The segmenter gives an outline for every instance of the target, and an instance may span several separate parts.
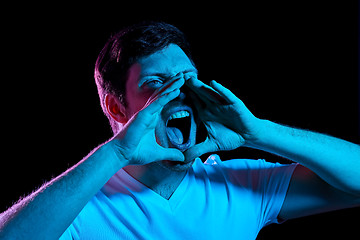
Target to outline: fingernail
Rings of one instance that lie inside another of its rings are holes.
[[[179,72],[179,73],[175,75],[175,77],[179,77],[179,78],[183,77],[183,72]]]
[[[169,79],[174,81],[180,79],[184,77],[182,72],[181,72],[177,74],[169,78]]]

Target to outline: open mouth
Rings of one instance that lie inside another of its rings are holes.
[[[181,110],[174,113],[170,115],[166,123],[166,125],[167,135],[172,145],[176,148],[183,151],[187,149],[190,145],[191,143],[190,139],[191,121],[191,116],[189,111],[185,110]]]

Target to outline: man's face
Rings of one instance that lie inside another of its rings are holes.
[[[192,76],[197,75],[197,71],[187,56],[176,44],[171,44],[164,49],[146,57],[141,58],[134,64],[130,67],[126,87],[127,115],[129,118],[143,108],[143,107],[153,93],[165,83],[170,80],[176,75],[180,73]],[[195,144],[196,138],[196,126],[194,118],[193,109],[190,104],[187,87],[183,86],[179,97],[165,105],[160,115],[155,131],[155,133],[158,144],[166,148],[175,148],[184,151]],[[191,166],[192,162],[185,163],[164,161],[160,164],[172,169],[181,171]]]

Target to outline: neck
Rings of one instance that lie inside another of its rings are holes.
[[[171,196],[175,191],[185,176],[187,172],[186,170],[182,171],[174,171],[166,167],[160,162],[156,162],[151,164],[143,165],[131,165],[124,167],[125,171],[134,178],[166,199],[170,199]]]

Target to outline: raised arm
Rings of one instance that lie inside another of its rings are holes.
[[[117,170],[124,166],[126,162],[117,158],[111,148],[110,143],[100,147],[76,165],[46,184],[30,195],[21,200],[6,211],[1,214],[1,231],[0,236],[6,239],[58,239],[60,236],[72,222],[85,205]]]
[[[256,142],[251,144],[260,149],[280,155],[299,163],[310,169],[329,184],[345,192],[360,196],[360,146],[356,144],[340,139],[323,134],[310,131],[285,126],[268,121],[263,121],[264,130]]]
[[[277,154],[285,157],[301,164],[295,170],[281,211],[279,217],[283,219],[290,219],[349,207],[360,206],[360,146],[356,144],[340,139],[326,135],[310,131],[293,128],[285,126],[268,121],[264,121],[263,124],[265,130],[254,146],[263,150]]]
[[[21,200],[16,204],[0,215],[0,239],[34,239],[38,240],[43,239],[50,240],[59,238],[72,222],[86,204],[99,190],[108,180],[112,176],[120,169],[127,165],[133,165],[146,164],[153,161],[168,160],[180,161],[184,160],[183,154],[178,149],[165,149],[156,143],[154,122],[159,117],[159,113],[163,106],[180,94],[179,88],[185,83],[182,77],[169,82],[151,96],[149,100],[142,109],[131,118],[120,132],[111,140],[97,148],[77,164],[62,174],[43,186],[32,194]],[[150,154],[152,158],[147,158]]]
[[[356,144],[319,133],[288,127],[269,121],[260,119],[254,116],[238,98],[229,90],[214,81],[208,86],[194,77],[188,77],[187,83],[194,93],[193,97],[198,106],[199,114],[207,129],[208,135],[205,142],[196,145],[184,153],[188,159],[208,152],[234,149],[241,146],[245,146],[259,149],[279,155],[301,164],[294,172],[280,217],[287,219],[348,207],[359,206],[360,202],[360,146]]]

